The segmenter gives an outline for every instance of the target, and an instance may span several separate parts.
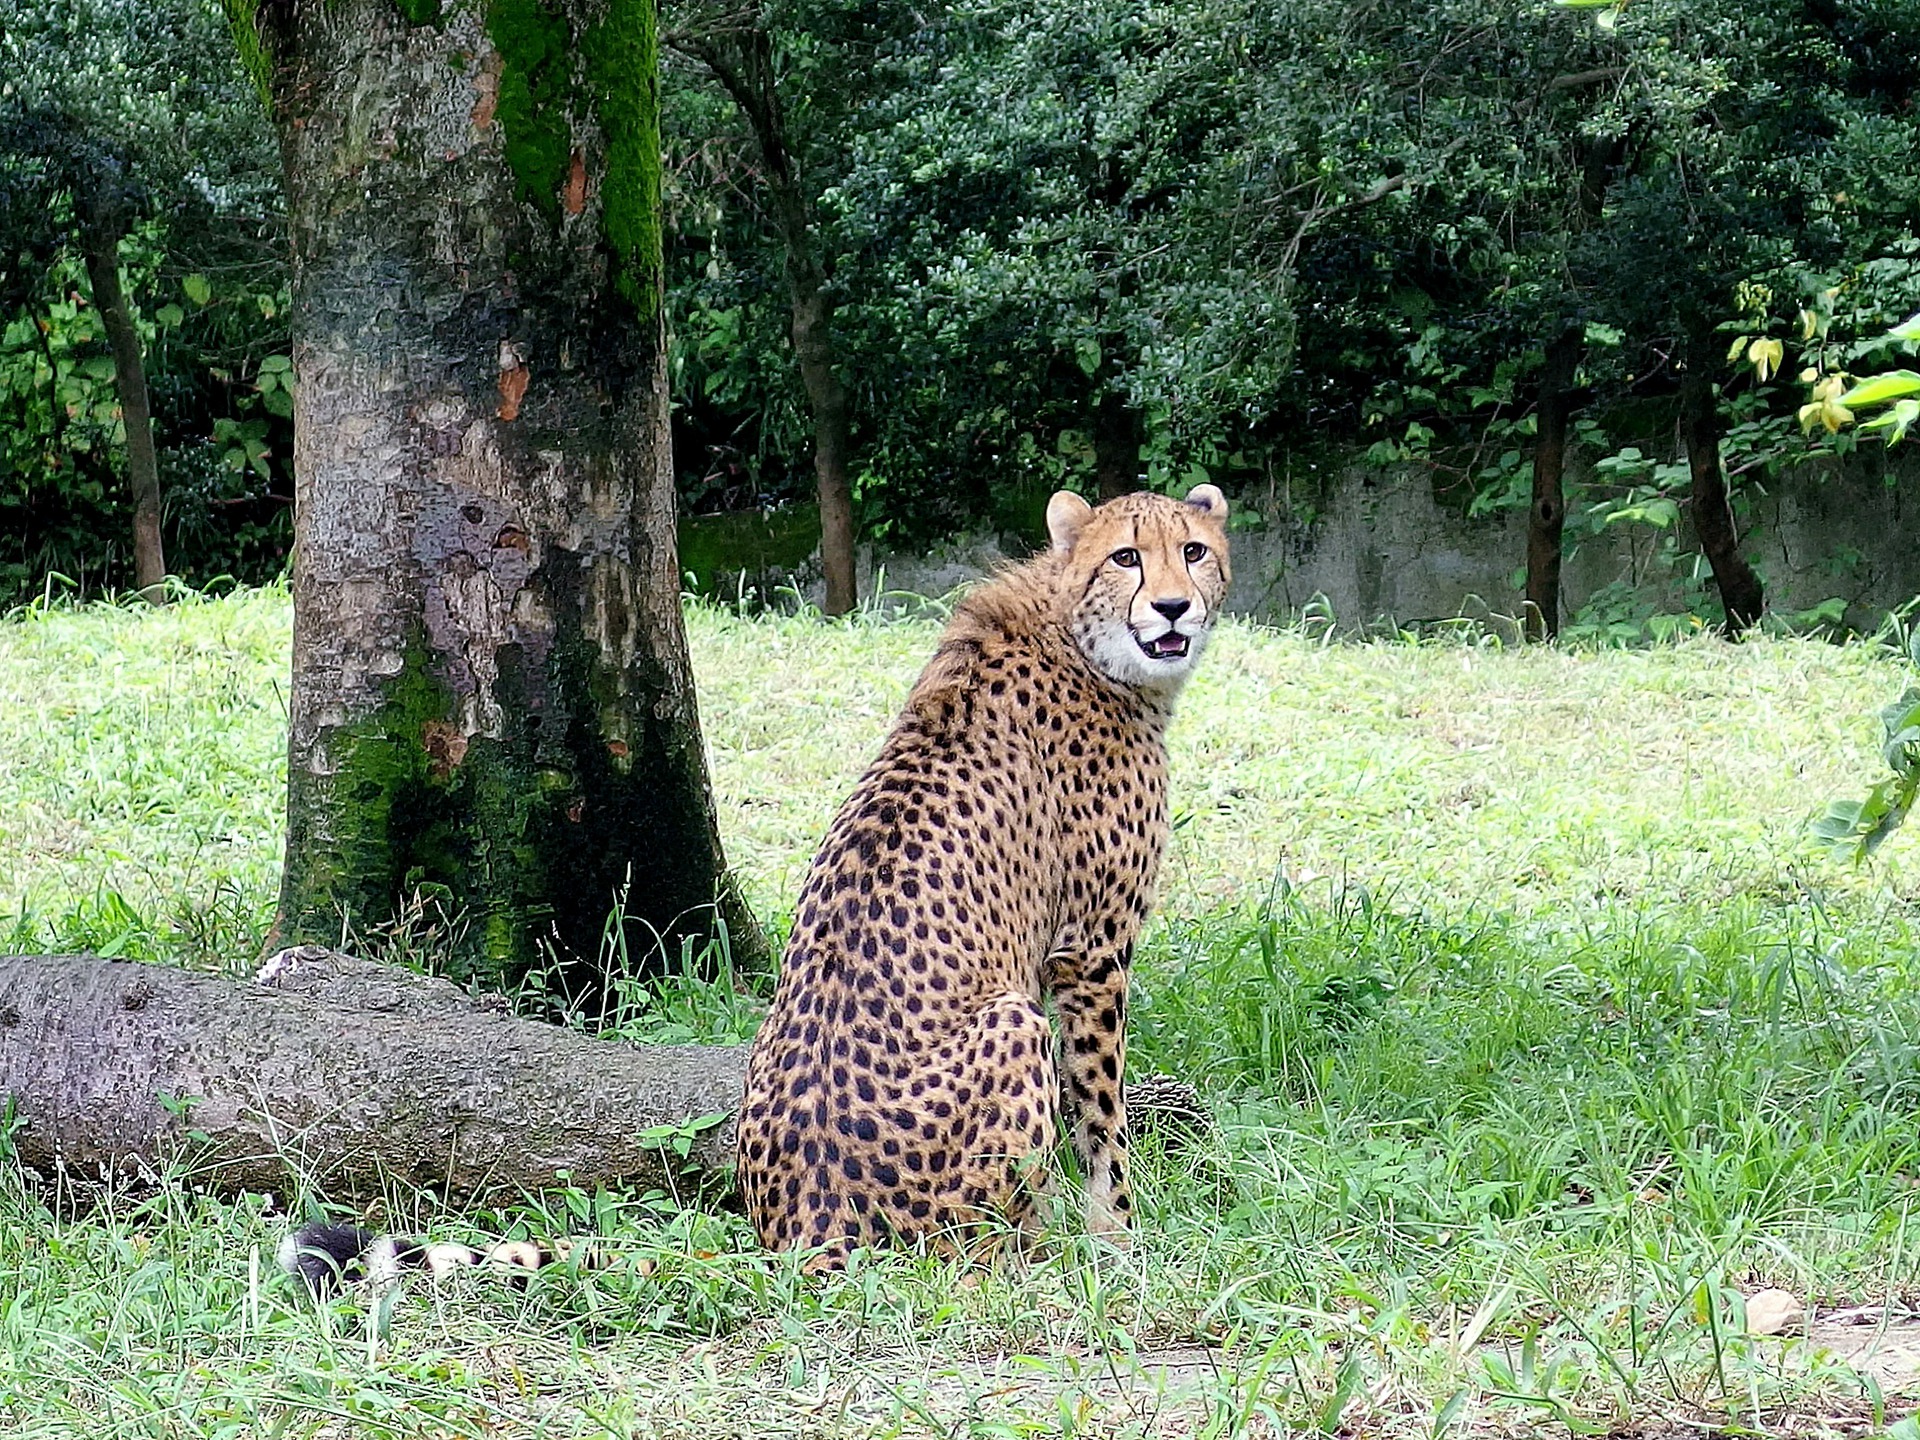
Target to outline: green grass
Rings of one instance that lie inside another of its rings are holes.
[[[1067,1215],[1045,1254],[968,1273],[922,1256],[888,1256],[825,1286],[756,1251],[737,1217],[681,1209],[662,1197],[554,1195],[542,1209],[455,1216],[419,1198],[403,1218],[450,1237],[514,1228],[611,1233],[648,1264],[590,1276],[552,1275],[523,1294],[477,1280],[370,1309],[311,1310],[270,1272],[281,1223],[253,1200],[208,1199],[183,1174],[151,1196],[106,1196],[78,1209],[0,1171],[0,1429],[47,1436],[955,1435],[1559,1433],[1665,1427],[1704,1417],[1767,1434],[1876,1423],[1875,1386],[1810,1344],[1740,1337],[1739,1295],[1776,1283],[1820,1304],[1882,1299],[1913,1288],[1920,1155],[1920,967],[1913,834],[1896,837],[1873,871],[1844,872],[1803,848],[1801,821],[1872,769],[1876,711],[1902,678],[1873,648],[1765,638],[1632,652],[1511,652],[1460,642],[1346,645],[1236,626],[1223,633],[1188,696],[1174,739],[1176,833],[1157,920],[1141,952],[1131,1062],[1199,1084],[1221,1124],[1197,1149],[1141,1154],[1142,1243],[1125,1258],[1093,1251]],[[283,778],[286,597],[273,591],[185,603],[165,614],[52,608],[0,625],[0,911],[14,947],[84,946],[212,968],[250,960],[270,915]],[[688,619],[726,838],[758,907],[779,919],[825,823],[882,735],[934,633],[931,622],[746,618],[696,606]],[[631,1034],[717,1040],[746,1033],[758,1012],[730,986],[681,975],[634,999]],[[1210,1352],[1160,1388],[1112,1380],[1171,1344]],[[432,940],[401,929],[376,940],[416,952]]]
[[[184,596],[162,615],[132,608],[52,606],[0,625],[0,943],[13,948],[86,949],[214,967],[249,960],[265,931],[276,889],[285,801],[286,695],[292,612],[284,589],[267,589],[212,600]]]

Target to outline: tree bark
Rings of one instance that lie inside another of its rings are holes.
[[[1759,619],[1765,605],[1762,582],[1747,561],[1738,554],[1738,539],[1720,455],[1721,428],[1711,380],[1713,340],[1709,337],[1690,346],[1688,366],[1681,380],[1679,427],[1691,474],[1690,514],[1722,599],[1728,637],[1736,639]]]
[[[1095,410],[1093,429],[1096,485],[1099,500],[1104,501],[1134,492],[1139,488],[1140,442],[1138,415],[1121,397],[1109,391],[1103,394]]]
[[[248,8],[241,51],[264,55],[286,165],[292,254],[296,507],[288,842],[279,920],[282,941],[331,941],[430,901],[455,918],[448,973],[500,989],[537,970],[577,1001],[603,995],[613,969],[677,955],[725,922],[743,965],[767,964],[766,943],[724,870],[681,614],[661,313],[656,16],[652,0],[499,0],[442,10],[434,0],[304,0]]]
[[[88,956],[0,956],[0,1097],[11,1097],[18,1124],[9,1134],[16,1157],[34,1169],[84,1178],[155,1175],[173,1161],[190,1164],[193,1182],[226,1193],[305,1188],[340,1197],[378,1198],[398,1185],[430,1189],[451,1203],[542,1191],[558,1185],[728,1189],[747,1050],[741,1046],[635,1046],[514,1018],[496,997],[477,1000],[447,982],[311,946],[277,955],[249,982]],[[1171,1149],[1212,1125],[1208,1108],[1191,1085],[1150,1075],[1128,1083],[1128,1112],[1139,1132],[1161,1134]],[[693,1132],[687,1157],[670,1154],[646,1133],[724,1115]]]
[[[850,442],[850,408],[846,390],[836,371],[832,329],[834,303],[814,231],[811,213],[787,140],[768,34],[757,26],[723,40],[705,35],[675,40],[676,47],[702,64],[733,100],[750,127],[761,161],[761,175],[784,249],[794,351],[813,420],[816,487],[822,529],[821,550],[827,615],[845,615],[857,602],[854,523],[848,469]]]
[[[35,1169],[89,1178],[156,1173],[173,1160],[189,1164],[194,1181],[226,1193],[308,1187],[330,1195],[376,1199],[395,1184],[430,1189],[452,1202],[576,1186],[725,1184],[733,1156],[733,1111],[743,1088],[745,1047],[633,1046],[519,1019],[475,1001],[448,983],[319,951],[269,963],[274,979],[246,982],[82,955],[0,957],[0,1095],[11,1095],[19,1124],[10,1137],[17,1157]],[[643,1136],[651,1126],[677,1126],[724,1111],[727,1120],[699,1131],[684,1164]]]
[[[1539,385],[1527,551],[1525,636],[1532,641],[1555,639],[1559,628],[1559,597],[1565,515],[1563,478],[1567,430],[1572,408],[1574,379],[1583,343],[1583,331],[1569,327],[1548,346]]]
[[[100,200],[83,199],[83,245],[93,299],[111,349],[126,444],[129,483],[134,503],[133,542],[135,582],[143,597],[152,604],[164,604],[166,567],[162,531],[162,497],[142,350],[119,280],[118,247],[123,228]]]

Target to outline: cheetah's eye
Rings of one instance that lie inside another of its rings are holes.
[[[1138,568],[1140,564],[1140,556],[1136,549],[1129,547],[1114,551],[1110,557],[1111,561],[1122,568]]]
[[[1205,557],[1208,552],[1206,546],[1199,542],[1188,542],[1184,548],[1184,559],[1189,564],[1196,564]]]

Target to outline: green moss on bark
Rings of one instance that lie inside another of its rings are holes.
[[[288,942],[338,943],[344,924],[384,923],[422,896],[441,900],[449,915],[465,921],[462,937],[436,958],[449,976],[495,990],[510,989],[537,960],[537,937],[552,929],[552,877],[535,838],[547,813],[568,803],[511,743],[483,736],[467,737],[457,727],[458,698],[433,674],[433,657],[423,640],[415,639],[375,714],[327,737],[331,774],[295,774],[295,813],[324,815],[324,822],[291,848],[282,899],[282,934]]]
[[[625,951],[643,968],[678,953],[683,939],[702,945],[711,928],[714,875],[684,861],[712,849],[698,760],[623,689],[621,675],[582,626],[586,580],[579,557],[555,551],[546,578],[557,629],[538,660],[517,644],[500,647],[494,697],[509,722],[502,736],[466,735],[458,723],[462,698],[438,677],[439,660],[424,634],[415,635],[374,713],[327,735],[325,765],[293,771],[289,854],[280,910],[284,943],[340,943],[344,924],[357,934],[392,922],[425,898],[459,923],[434,949],[436,968],[459,982],[509,992],[538,968],[576,997],[598,993],[606,984],[601,952],[615,899],[626,897]],[[664,692],[665,675],[638,676],[644,693]]]
[[[487,32],[503,63],[495,115],[502,129],[505,157],[516,178],[518,194],[552,217],[557,216],[572,145],[567,103],[570,86],[570,30],[566,20],[535,0],[492,0],[487,13]]]
[[[604,233],[615,258],[615,283],[624,297],[645,315],[655,312],[661,263],[661,146],[659,124],[659,63],[656,0],[609,0],[607,16],[587,38],[591,89],[608,152],[602,190]]]
[[[292,831],[282,895],[281,924],[288,941],[338,942],[343,923],[360,924],[390,915],[403,874],[394,838],[397,805],[425,783],[428,767],[422,737],[430,723],[442,722],[451,709],[451,694],[430,672],[426,647],[417,641],[407,647],[400,672],[388,685],[382,706],[374,715],[326,735],[327,764],[319,774],[297,767],[291,776],[290,815]]]
[[[273,110],[272,87],[274,64],[259,25],[258,0],[220,0],[222,11],[227,21],[243,67],[254,86],[263,106],[271,116]]]
[[[517,193],[557,221],[573,148],[573,119],[582,118],[589,104],[605,145],[605,167],[599,183],[602,231],[612,258],[612,277],[617,291],[645,316],[657,313],[662,241],[660,221],[662,182],[659,122],[659,58],[656,0],[609,0],[602,20],[576,36],[567,19],[537,0],[489,0],[486,29],[502,63],[497,109],[507,161],[517,180]],[[576,42],[584,64],[583,93],[575,94],[573,53]],[[401,4],[438,7],[441,0],[397,0]]]

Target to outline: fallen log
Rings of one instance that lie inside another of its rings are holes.
[[[19,1160],[46,1175],[153,1178],[171,1164],[186,1164],[195,1183],[222,1193],[310,1191],[361,1200],[412,1188],[458,1202],[551,1189],[558,1185],[661,1187],[722,1183],[732,1162],[734,1106],[743,1088],[745,1046],[635,1046],[512,1017],[500,1002],[470,996],[444,981],[304,946],[276,957],[250,982],[87,956],[0,957],[0,1100],[10,1096],[16,1123],[10,1141]],[[698,1120],[725,1116],[696,1130],[683,1157],[671,1142]]]
[[[415,1189],[454,1203],[537,1193],[559,1185],[658,1188],[716,1196],[730,1188],[736,1109],[743,1089],[746,1046],[638,1046],[513,1017],[499,997],[469,995],[443,980],[309,946],[281,952],[249,982],[85,955],[0,957],[0,1101],[13,1105],[12,1149],[21,1162],[45,1175],[151,1181],[172,1166],[185,1166],[194,1183],[221,1194],[247,1191],[366,1200]],[[1137,1132],[1159,1130],[1170,1149],[1209,1129],[1212,1118],[1191,1085],[1150,1075],[1128,1085],[1130,1119]]]

